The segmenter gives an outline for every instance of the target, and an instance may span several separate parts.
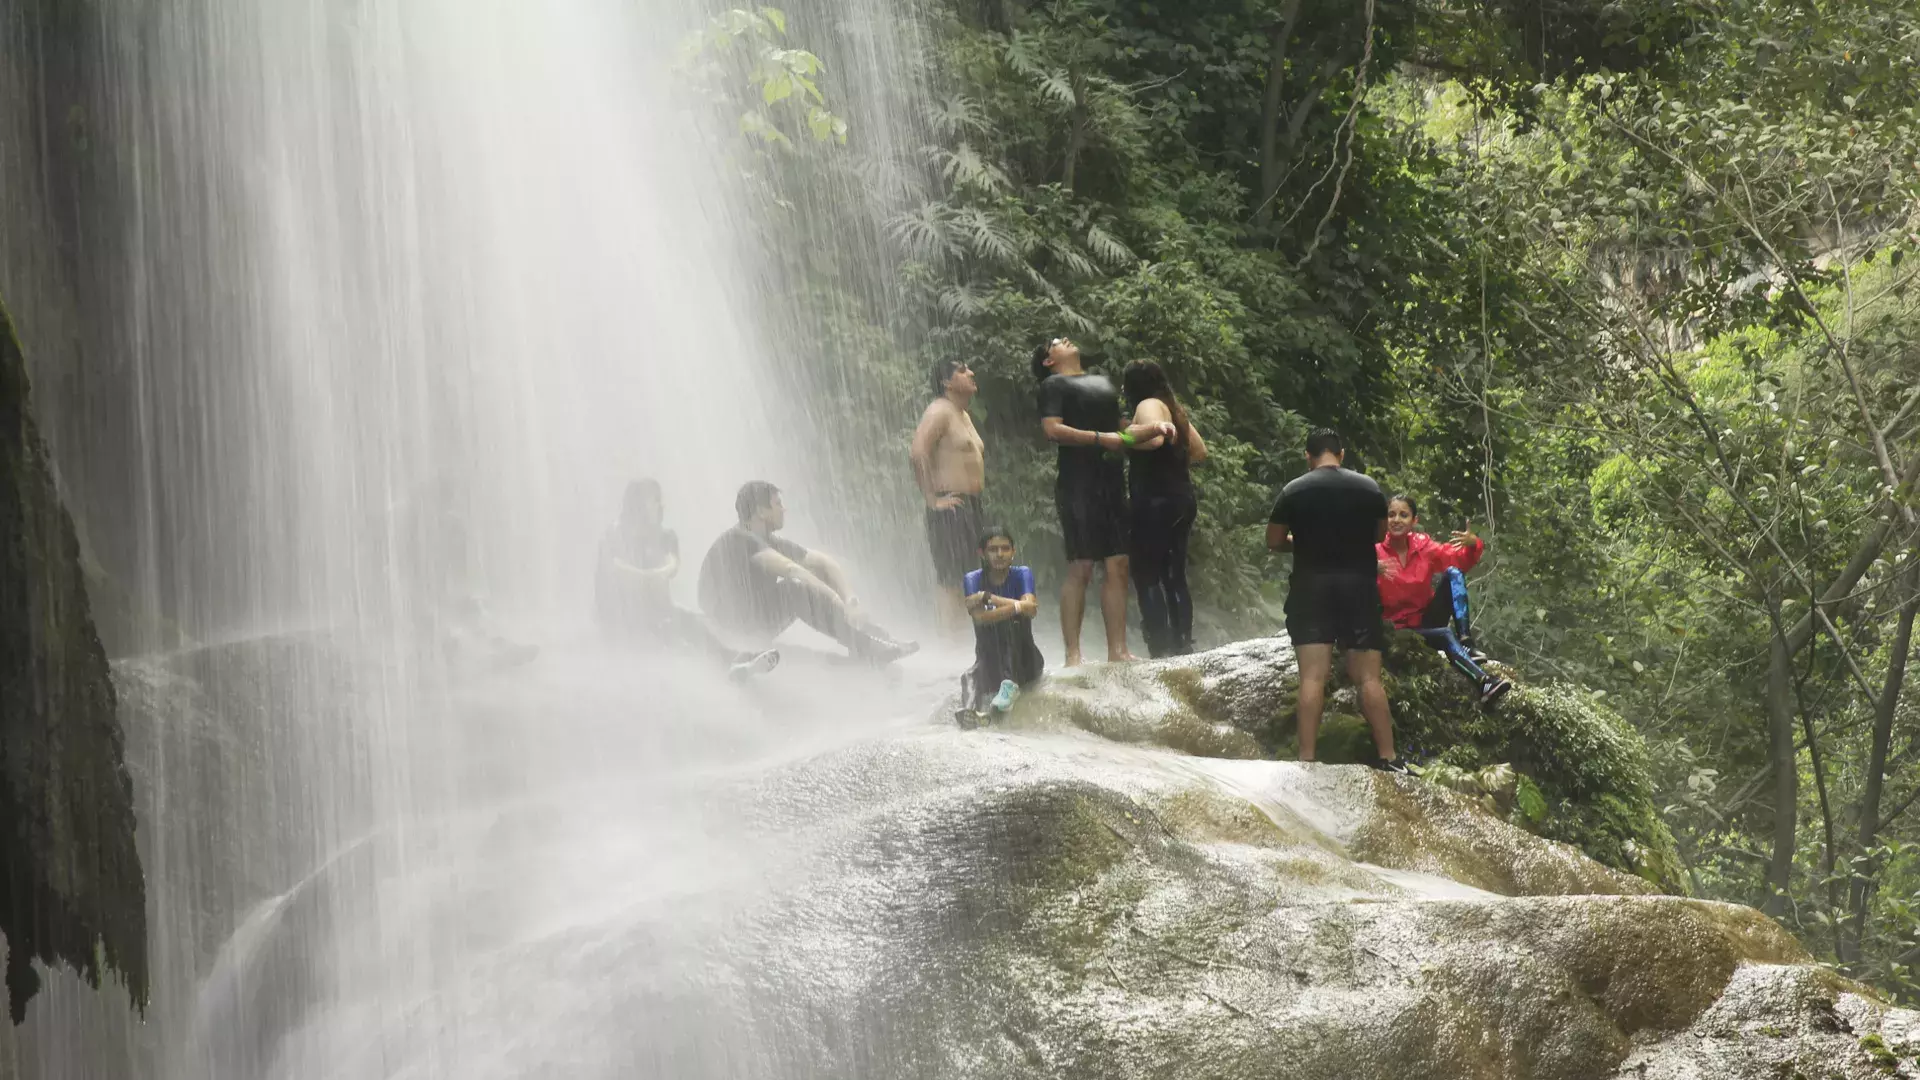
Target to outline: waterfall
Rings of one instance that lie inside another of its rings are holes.
[[[718,9],[690,0],[266,0],[101,0],[94,21],[68,27],[89,141],[74,237],[86,378],[41,372],[51,438],[110,579],[163,635],[118,665],[150,892],[155,1002],[136,1024],[121,993],[55,976],[17,1037],[23,1072],[38,1077],[482,1076],[549,1075],[572,1054],[643,1066],[648,1045],[684,1047],[660,1075],[728,1075],[738,1019],[670,1005],[715,896],[751,895],[766,854],[708,805],[731,779],[695,779],[740,760],[777,761],[848,737],[835,668],[794,664],[779,686],[743,692],[682,660],[609,651],[586,629],[596,547],[630,478],[657,477],[686,563],[675,592],[688,607],[704,544],[731,522],[733,489],[755,477],[786,489],[791,534],[851,553],[870,601],[904,614],[919,596],[911,503],[884,520],[846,520],[874,494],[839,490],[820,427],[872,402],[806,370],[828,311],[793,302],[766,261],[767,179],[750,142],[689,90],[681,47]],[[834,108],[856,125],[845,155],[889,159],[912,147],[914,24],[903,8],[868,0],[789,9],[788,42],[828,58]],[[667,1009],[642,1025],[585,1011],[496,1055],[460,1023],[507,1018],[470,995],[492,965],[544,1001],[567,1000],[563,941],[585,931],[623,955],[657,955],[661,965],[599,995]],[[544,647],[533,667],[507,675],[457,670],[418,642],[443,575],[482,601],[499,633]],[[879,214],[845,167],[784,213],[831,214],[848,229],[813,228],[867,275],[845,287],[881,311],[887,303]],[[945,657],[865,695],[857,720],[869,727],[927,708],[953,659]]]

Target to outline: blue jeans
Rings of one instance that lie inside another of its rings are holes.
[[[1478,684],[1484,684],[1490,676],[1472,658],[1462,639],[1471,640],[1468,597],[1464,573],[1457,568],[1449,568],[1435,577],[1435,595],[1426,612],[1423,626],[1416,630],[1431,647],[1446,654],[1450,664]]]

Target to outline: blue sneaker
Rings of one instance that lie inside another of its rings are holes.
[[[1009,679],[1003,681],[991,704],[992,711],[1004,713],[1008,711],[1019,694],[1019,688],[1016,683]]]

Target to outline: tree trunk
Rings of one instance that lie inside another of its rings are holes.
[[[1284,112],[1284,90],[1288,49],[1302,0],[1287,0],[1281,20],[1271,31],[1271,46],[1264,100],[1260,147],[1261,179],[1256,220],[1263,225],[1272,218],[1274,199],[1282,171],[1279,153],[1279,131]]]
[[[1790,884],[1796,847],[1798,776],[1795,742],[1795,708],[1791,679],[1792,656],[1784,636],[1776,627],[1771,634],[1767,686],[1767,703],[1770,751],[1769,755],[1774,775],[1774,821],[1772,850],[1766,877],[1769,894],[1765,903],[1766,913],[1777,917],[1785,912],[1787,888]]]
[[[1901,610],[1889,657],[1887,673],[1876,707],[1869,766],[1859,812],[1858,850],[1863,854],[1872,849],[1884,824],[1880,818],[1884,784],[1895,717],[1899,703],[1912,642],[1912,632],[1916,614],[1920,614],[1920,577],[1911,567],[1901,576],[1902,584],[1909,598]],[[1877,863],[1871,863],[1850,875],[1849,918],[1840,959],[1846,963],[1858,962],[1867,928],[1868,909],[1876,883]]]
[[[1085,146],[1088,120],[1083,78],[1076,72],[1070,72],[1070,78],[1074,99],[1074,105],[1072,110],[1063,173],[1063,182],[1068,191],[1077,191],[1076,185],[1078,160]]]

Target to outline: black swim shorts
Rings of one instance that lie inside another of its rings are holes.
[[[1124,468],[1117,462],[1095,473],[1062,478],[1056,489],[1056,503],[1067,561],[1098,561],[1128,554],[1130,526],[1126,500]]]
[[[981,496],[953,493],[961,502],[946,510],[929,508],[926,512],[926,532],[937,583],[940,587],[960,588],[965,574],[979,567],[978,546],[981,532],[987,526]]]
[[[1294,575],[1290,584],[1285,606],[1287,631],[1294,645],[1329,644],[1345,649],[1384,650],[1386,638],[1377,578],[1373,572],[1333,572]]]

